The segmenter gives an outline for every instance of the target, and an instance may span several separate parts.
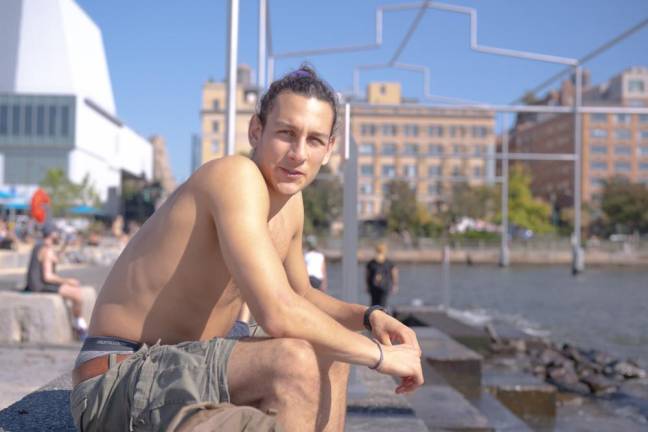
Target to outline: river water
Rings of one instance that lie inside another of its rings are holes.
[[[448,302],[451,308],[460,311],[467,319],[478,322],[488,318],[508,322],[528,331],[546,335],[556,342],[569,342],[582,347],[603,350],[615,356],[632,358],[640,362],[644,367],[648,366],[648,268],[589,268],[576,277],[572,276],[568,266],[515,266],[504,269],[494,266],[477,266],[453,265],[448,272],[447,285],[449,289],[444,290],[443,270],[441,264],[400,264],[400,292],[389,298],[390,305],[408,304],[414,299],[421,299],[425,304],[440,305]],[[331,293],[339,296],[342,280],[340,261],[328,263]],[[361,268],[359,287],[359,302],[368,302]]]

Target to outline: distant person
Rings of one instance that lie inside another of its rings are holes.
[[[88,325],[82,315],[82,299],[79,281],[73,278],[63,278],[56,273],[56,269],[59,259],[54,247],[59,239],[59,233],[54,225],[48,222],[43,227],[43,240],[36,243],[32,250],[27,273],[27,283],[25,291],[32,292],[60,294],[64,299],[72,301],[73,328],[81,341],[87,334]]]
[[[16,241],[16,238],[12,231],[4,220],[0,220],[0,249],[14,249]]]
[[[326,260],[324,254],[317,249],[317,239],[311,235],[306,238],[306,248],[307,250],[304,256],[311,286],[325,292],[327,289],[327,281]]]
[[[384,307],[387,305],[387,299],[389,295],[398,292],[399,287],[398,284],[398,270],[392,261],[386,259],[387,247],[385,243],[379,243],[375,248],[376,256],[368,262],[366,266],[366,278],[367,290],[371,297],[371,305],[378,305]]]

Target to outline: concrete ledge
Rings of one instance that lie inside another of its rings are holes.
[[[494,430],[487,419],[457,391],[445,385],[425,385],[408,398],[417,415],[431,431],[445,430],[449,431],[489,432]]]
[[[556,414],[556,388],[532,376],[524,374],[497,372],[489,372],[484,375],[483,381],[484,387],[500,401],[505,406],[516,415],[524,418],[529,416],[538,417],[554,417]]]
[[[481,391],[482,363],[482,356],[460,344],[435,328],[429,327],[411,327],[416,333],[423,352],[423,357],[431,369],[426,369],[426,380],[432,383],[437,381],[436,374],[440,375],[443,380],[468,397],[478,397]]]
[[[72,342],[74,338],[71,326],[70,314],[62,297],[58,295],[12,291],[0,291],[0,342],[9,343],[32,342],[39,342],[55,344]],[[82,289],[83,304],[83,317],[89,322],[96,298],[96,292],[93,287],[85,286]]]

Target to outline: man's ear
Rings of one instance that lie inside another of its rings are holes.
[[[329,161],[332,155],[333,151],[335,147],[336,140],[336,136],[332,136],[329,140],[328,144],[327,145],[327,150],[322,162],[322,165],[326,165]]]
[[[248,136],[249,142],[252,148],[255,149],[260,141],[263,131],[263,127],[259,118],[257,114],[254,114],[251,118],[249,124],[248,132]]]

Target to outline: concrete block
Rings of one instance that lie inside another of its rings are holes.
[[[490,350],[490,338],[484,329],[473,327],[455,318],[448,316],[446,312],[435,306],[418,306],[400,305],[394,307],[394,315],[396,318],[410,326],[427,326],[436,328],[457,341],[471,349],[484,354]]]
[[[479,398],[470,400],[471,404],[477,408],[481,414],[485,416],[492,427],[498,432],[532,432],[532,429],[522,420],[514,414],[488,391],[483,390]]]
[[[497,399],[516,415],[522,417],[554,417],[556,414],[556,399],[557,395],[556,388],[530,375],[519,373],[507,372],[489,371],[483,375],[483,384],[486,390],[493,394]]]
[[[440,430],[449,431],[484,432],[489,432],[494,430],[487,419],[457,391],[445,385],[424,385],[414,394],[406,396],[418,416],[432,432]]]
[[[450,385],[468,397],[478,397],[481,391],[482,356],[455,341],[437,329],[430,327],[411,327],[415,330],[425,361],[432,369],[425,368],[426,381],[432,384],[438,381],[438,375]]]
[[[38,342],[55,344],[60,343],[67,343],[74,340],[70,319],[71,315],[68,310],[62,297],[55,294],[47,294],[10,291],[1,291],[0,296],[0,342],[10,343],[31,342]],[[93,287],[82,287],[82,294],[84,301],[83,315],[89,323],[96,297],[96,293]]]

